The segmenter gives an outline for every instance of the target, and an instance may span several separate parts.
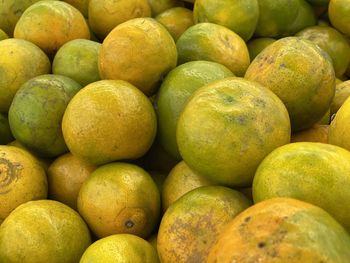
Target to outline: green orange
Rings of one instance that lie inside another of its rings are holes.
[[[212,23],[207,23],[203,22],[195,25],[187,29],[180,37],[176,43],[178,54],[178,64],[182,64],[186,62],[198,60],[204,60],[216,62],[225,66],[237,76],[243,76],[250,62],[248,49],[243,39],[238,34],[223,26]]]
[[[181,159],[176,140],[176,128],[179,117],[188,100],[193,93],[199,88],[214,81],[228,77],[234,76],[232,72],[224,66],[215,62],[205,61],[192,61],[181,65],[172,70],[165,78],[161,86],[156,99],[158,122],[158,134],[160,142],[165,150],[175,158],[179,160]]]
[[[177,126],[176,136],[181,156],[191,169],[219,184],[230,186],[248,186],[252,181],[256,169],[258,165],[266,155],[276,148],[290,142],[290,120],[286,109],[282,102],[274,93],[255,82],[240,78],[233,77],[216,81],[200,88],[192,95],[180,116]]]
[[[345,35],[350,36],[350,0],[331,0],[329,1],[328,12],[329,19],[333,27],[334,27]]]
[[[264,49],[271,44],[276,41],[276,39],[270,38],[256,38],[249,41],[248,40],[247,46],[248,48],[251,61]]]
[[[350,208],[350,152],[340,147],[324,143],[302,142],[285,145],[276,149],[267,156],[260,164],[255,174],[253,184],[253,194],[254,202],[260,202],[264,200],[276,197],[288,197],[301,200],[315,205],[321,207],[331,215],[348,230],[350,230],[350,214],[347,212]]]
[[[314,43],[297,37],[285,37],[271,44],[260,53],[249,66],[245,75],[246,79],[257,82],[273,91],[283,102],[288,110],[291,121],[292,130],[296,131],[308,128],[318,122],[327,112],[333,99],[335,91],[335,75],[332,63],[330,57]]]

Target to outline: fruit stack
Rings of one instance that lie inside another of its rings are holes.
[[[308,263],[317,262],[350,263],[350,14],[350,0],[62,0],[0,0],[0,263],[95,263],[124,262],[141,263],[166,262]]]

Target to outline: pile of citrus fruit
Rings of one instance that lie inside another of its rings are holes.
[[[350,263],[350,0],[40,0],[0,0],[0,263],[103,263],[116,262],[149,263],[158,262],[259,263],[291,263],[308,262]]]

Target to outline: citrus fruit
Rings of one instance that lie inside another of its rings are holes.
[[[220,1],[202,0],[198,0],[194,2],[194,7],[193,11],[195,23],[208,22],[215,23],[226,27],[238,34],[241,38],[245,41],[249,40],[252,36],[256,28],[259,16],[259,7],[258,0],[228,0]]]
[[[247,45],[251,61],[253,61],[256,56],[264,49],[271,44],[276,41],[276,39],[270,38],[256,38],[249,41],[248,41]]]
[[[259,83],[273,91],[284,103],[288,111],[291,120],[292,130],[296,131],[309,128],[316,123],[322,118],[329,108],[333,98],[335,90],[335,76],[331,60],[328,55],[315,44],[307,40],[295,37],[285,37],[271,44],[260,53],[249,66],[246,73],[245,78]]]
[[[332,25],[338,30],[348,36],[350,36],[350,0],[330,0],[329,2],[328,9],[328,13],[329,19]]]
[[[336,114],[334,118],[331,122],[329,128],[328,142],[331,144],[337,145],[346,149],[350,151],[350,136],[349,132],[350,128],[349,126],[350,122],[349,123],[350,117],[350,100],[348,97],[343,104],[339,109]]]
[[[156,91],[158,83],[171,69],[175,68],[177,60],[177,53],[175,43],[169,32],[158,22],[154,19],[150,18],[135,18],[121,24],[114,28],[110,34],[105,39],[102,44],[99,55],[99,68],[101,79],[121,79],[129,82],[137,87],[147,95],[150,95]]]
[[[102,40],[111,32],[114,27],[124,22],[134,18],[143,17],[151,17],[151,9],[149,4],[147,0],[121,0],[117,1],[111,0],[89,0],[88,15],[89,24],[93,32]]]
[[[209,61],[192,61],[181,65],[172,70],[165,78],[161,85],[156,101],[157,106],[158,126],[159,124],[158,132],[159,140],[165,150],[175,158],[180,160],[181,158],[176,141],[176,127],[179,116],[193,92],[202,86],[211,82],[228,77],[234,77],[233,73],[223,65]]]
[[[47,177],[48,175],[48,181],[49,197],[54,200],[61,202],[67,205],[76,210],[77,208],[77,198],[82,184],[88,177],[96,168],[96,167],[75,156],[70,153],[62,155],[52,162],[48,170]]]
[[[328,5],[330,0],[308,0],[306,1],[315,6],[326,6]]]
[[[50,157],[54,157],[64,153],[68,150],[64,141],[61,129],[61,125],[62,117],[70,100],[78,91],[81,87],[76,81],[64,76],[47,74],[33,78],[24,83],[17,92],[10,107],[8,116],[11,129],[15,138],[29,148],[37,152],[43,156]]]
[[[54,58],[52,65],[52,72],[55,74],[61,75],[69,77],[77,82],[83,86],[85,86],[90,83],[100,80],[98,68],[98,57],[99,51],[101,44],[96,42],[84,39],[76,39],[66,43],[59,49]]]
[[[268,89],[254,82],[240,78],[234,77],[216,81],[198,89],[189,100],[180,116],[177,127],[176,136],[181,156],[190,168],[217,183],[229,186],[248,186],[252,181],[256,168],[263,158],[274,149],[290,142],[290,123],[287,111],[280,99]]]
[[[337,112],[343,104],[345,101],[350,95],[350,80],[342,82],[341,82],[336,85],[335,91],[335,95],[332,102],[331,107],[331,114],[333,114]]]
[[[242,263],[255,262],[295,263],[304,262],[348,262],[350,259],[350,236],[342,226],[332,217],[322,209],[318,207],[305,202],[289,198],[274,198],[259,203],[245,210],[232,220],[225,226],[216,242],[212,247],[207,260],[208,263],[221,262],[219,263],[238,262]]]
[[[175,7],[166,10],[155,17],[156,20],[165,26],[174,39],[176,41],[177,41],[184,31],[194,24],[192,11],[186,8],[182,7]]]
[[[7,34],[1,29],[0,30],[0,41],[5,39],[9,38]]]
[[[325,125],[329,125],[331,117],[330,111],[330,107],[327,112],[324,115],[321,120],[320,120],[315,124],[318,125],[316,124]]]
[[[73,6],[77,9],[82,13],[84,17],[88,17],[88,8],[90,0],[62,0],[65,2]]]
[[[25,40],[17,39],[7,39],[0,41],[0,95],[0,112],[7,112],[15,94],[22,84],[33,77],[49,73],[51,69],[51,65],[49,59],[41,49],[35,45]]]
[[[208,186],[214,184],[210,180],[191,170],[185,162],[181,161],[172,169],[166,178],[164,182],[161,194],[163,211],[166,211],[168,207],[172,204],[182,196],[188,192],[196,188],[203,186]]]
[[[93,164],[102,164],[121,159],[135,159],[140,157],[145,154],[152,144],[156,133],[156,118],[154,110],[148,98],[134,86],[122,80],[102,80],[90,84],[77,93],[68,105],[63,117],[62,123],[62,127],[64,139],[70,151],[75,155]]]
[[[198,60],[203,60],[216,62],[225,66],[238,76],[243,76],[250,62],[248,49],[243,39],[233,31],[223,26],[211,23],[199,23],[187,29],[180,37],[176,43],[178,54],[178,63],[182,64],[186,62]]]
[[[99,237],[99,238],[114,234],[127,233],[137,235],[141,237],[146,237],[151,233],[158,221],[160,210],[160,195],[156,185],[149,174],[141,168],[133,164],[121,163],[111,163],[99,167],[86,179],[81,188],[78,197],[78,210],[89,226],[93,233]]]
[[[20,17],[27,8],[34,3],[39,1],[41,0],[7,0],[5,1],[1,1],[0,4],[0,28],[6,32],[6,34],[12,37],[15,26]]]
[[[347,212],[350,208],[350,171],[350,152],[337,146],[322,143],[304,142],[299,142],[286,145],[279,148],[270,153],[261,163],[258,168],[254,177],[253,186],[253,194],[254,202],[258,202],[275,197],[288,197],[298,199],[319,206],[329,213],[343,225],[346,229],[350,230],[350,214]]]
[[[297,132],[292,134],[291,138],[291,142],[312,142],[327,143],[328,141],[328,135],[329,125],[314,125],[312,127],[302,131]]]
[[[71,40],[80,38],[89,39],[90,35],[88,26],[82,14],[75,8],[69,4],[59,1],[44,0],[35,3],[25,10],[15,26],[14,33],[14,37],[27,40],[35,44],[45,51],[49,56],[53,56],[58,49],[65,43]]]
[[[42,167],[38,164],[37,160],[24,150],[11,146],[0,145],[0,221],[5,219],[10,213],[13,210],[19,205],[28,201],[39,199],[45,199],[47,196],[47,181],[45,173]],[[1,256],[0,261],[1,263]]]
[[[10,128],[7,116],[1,113],[0,114],[0,145],[3,145],[8,143],[14,140],[12,133],[10,129]]]
[[[174,0],[148,0],[148,2],[151,8],[152,14],[153,18],[154,17],[168,9],[179,6],[183,6],[183,2],[182,1]]]
[[[160,261],[164,263],[171,262],[204,262],[209,252],[210,247],[215,241],[219,233],[224,229],[226,224],[238,214],[245,209],[250,206],[250,201],[241,193],[232,189],[220,186],[205,186],[195,189],[184,195],[168,208],[162,218],[158,233],[157,242],[157,248]]]
[[[297,33],[296,36],[309,40],[313,42],[326,52],[328,53],[332,60],[335,73],[336,76],[339,77],[345,73],[346,69],[350,62],[350,46],[347,41],[342,34],[335,29],[331,27],[323,26],[311,26],[313,27],[308,27]]]
[[[78,213],[64,204],[51,200],[39,200],[28,202],[17,207],[5,220],[0,227],[0,262],[22,262],[35,263],[48,262],[57,263],[78,262],[85,249],[90,245],[91,241],[89,231],[85,223]]]
[[[111,263],[115,262],[122,263],[127,263],[131,262],[136,263],[155,263],[159,262],[156,250],[145,240],[137,236],[129,234],[116,234],[98,240],[88,247],[81,258],[80,263]]]
[[[259,17],[256,29],[254,35],[260,37],[274,37],[278,38],[287,36],[292,35],[304,28],[308,26],[316,25],[316,18],[314,13],[310,5],[304,0],[265,0],[263,1],[258,1],[259,7]]]

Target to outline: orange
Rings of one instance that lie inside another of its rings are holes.
[[[249,41],[248,40],[247,46],[249,51],[250,59],[252,60],[264,49],[271,44],[276,41],[275,39],[271,38],[256,38]]]
[[[328,13],[329,19],[332,25],[338,30],[348,36],[350,36],[350,0],[330,0],[329,3],[328,9]]]
[[[253,194],[254,202],[260,202],[264,200],[276,197],[288,197],[298,199],[319,206],[329,213],[348,230],[350,230],[350,216],[348,212],[350,208],[350,152],[340,147],[328,144],[308,142],[299,142],[286,145],[276,149],[267,156],[260,164],[255,174],[253,184]]]
[[[243,39],[233,31],[223,26],[211,23],[199,23],[187,29],[180,37],[176,43],[178,54],[178,64],[182,64],[186,62],[197,60],[203,60],[216,62],[225,66],[237,76],[243,76],[250,62],[248,49]]]
[[[17,22],[23,13],[28,7],[36,2],[41,1],[39,0],[8,0],[4,1],[0,1],[0,28],[5,31],[8,36],[12,37],[15,26]]]
[[[268,89],[254,82],[240,78],[233,77],[217,81],[199,88],[190,98],[180,116],[177,126],[176,136],[181,156],[191,169],[219,184],[230,186],[250,186],[255,172],[258,165],[266,155],[276,148],[290,142],[290,122],[287,110],[279,98]]]
[[[347,41],[343,36],[343,35],[333,28],[326,26],[311,26],[313,27],[308,27],[297,33],[296,36],[309,40],[316,44],[326,52],[331,57],[336,77],[342,76],[345,72],[350,62],[350,46]]]
[[[89,39],[90,35],[88,26],[82,14],[74,7],[64,2],[58,1],[44,0],[33,4],[24,12],[18,21],[14,30],[14,37],[27,40],[35,44],[45,51],[49,56],[53,56],[58,49],[65,43],[71,40],[80,38]]]
[[[175,7],[166,10],[155,17],[156,20],[165,26],[174,39],[176,41],[177,41],[184,31],[194,24],[192,11],[186,8],[180,7]]]
[[[112,31],[105,39],[102,44],[99,55],[99,71],[102,79],[119,79],[127,81],[139,88],[147,95],[153,94],[156,90],[161,79],[172,69],[176,67],[177,53],[175,43],[167,29],[153,18],[135,18],[116,26]]]
[[[14,140],[9,124],[8,119],[6,115],[0,113],[0,145],[3,145],[8,143]]]
[[[198,0],[194,2],[194,7],[193,11],[194,15],[194,19],[196,23],[209,22],[221,25],[226,27],[238,34],[245,41],[249,40],[252,36],[256,28],[259,16],[259,7],[258,0],[228,0],[220,1],[202,0]]]
[[[342,82],[341,82],[336,85],[335,91],[335,95],[332,102],[331,107],[331,114],[333,114],[337,113],[337,112],[346,100],[350,95],[350,80]]]
[[[47,181],[44,169],[39,164],[36,159],[24,150],[11,146],[0,145],[0,221],[4,220],[16,207],[31,200],[44,199],[47,197]]]
[[[149,236],[158,222],[158,218],[160,213],[160,195],[157,186],[150,175],[141,168],[133,164],[121,163],[111,163],[98,167],[85,181],[80,190],[77,203],[79,212],[95,235],[100,238],[114,234],[127,233],[136,235],[145,238]]]
[[[250,201],[241,193],[232,189],[220,186],[204,186],[193,190],[184,195],[168,208],[162,218],[158,233],[157,242],[157,247],[159,258],[162,263],[173,262],[205,262],[211,246],[215,241],[219,233],[225,229],[225,225],[236,216],[250,205]]]
[[[158,134],[159,140],[164,149],[172,156],[178,160],[181,160],[181,158],[176,141],[176,127],[178,119],[190,96],[199,88],[204,85],[223,78],[234,76],[232,72],[224,66],[215,62],[205,61],[192,61],[181,65],[172,70],[165,78],[162,83],[156,99],[158,122]]]
[[[153,18],[154,17],[167,10],[168,9],[179,6],[183,6],[184,5],[182,1],[176,0],[148,0],[148,2],[151,8],[152,14]]]
[[[16,94],[9,110],[9,121],[12,132],[16,139],[30,149],[45,157],[54,157],[62,154],[68,151],[61,130],[61,123],[63,115],[70,100],[78,91],[81,87],[78,83],[69,78],[64,76],[47,74],[33,78],[23,84]]]
[[[142,92],[132,85],[122,80],[101,80],[90,84],[76,94],[67,107],[62,120],[62,128],[64,139],[70,151],[75,155],[93,164],[102,164],[117,160],[138,158],[145,154],[152,145],[157,129],[156,116],[152,105],[148,99]]]
[[[348,262],[350,258],[350,236],[342,226],[332,217],[327,212],[316,206],[298,200],[287,198],[274,198],[262,202],[250,207],[241,213],[226,225],[215,244],[212,247],[206,263],[224,263],[235,262],[246,263],[250,262],[273,263],[327,262]]]
[[[52,162],[48,170],[47,176],[48,176],[49,197],[54,200],[58,201],[67,205],[76,210],[77,208],[77,198],[82,184],[88,177],[96,168],[95,166],[88,163],[75,156],[70,153],[62,155]]]
[[[271,44],[260,53],[249,66],[246,73],[245,78],[257,82],[273,91],[283,102],[288,110],[293,131],[297,131],[309,128],[320,120],[328,110],[332,101],[335,90],[335,75],[330,57],[315,44],[307,40],[295,37],[287,37],[279,40]]]
[[[327,143],[328,141],[328,135],[329,125],[315,125],[310,128],[302,131],[297,132],[292,134],[291,138],[291,142],[314,142]]]
[[[304,28],[308,26],[316,25],[316,17],[312,8],[305,0],[266,0],[264,1],[258,1],[259,5],[260,14],[255,32],[255,36],[262,37],[269,37],[278,38],[292,35]]]
[[[163,211],[166,211],[168,207],[178,200],[182,196],[188,192],[198,187],[211,185],[214,184],[210,180],[191,170],[185,162],[181,161],[173,168],[165,179],[162,189],[161,195],[162,199],[162,203]]]
[[[93,32],[102,40],[111,32],[114,27],[122,23],[134,18],[143,17],[151,17],[151,8],[147,0],[121,0],[117,1],[111,0],[89,0],[88,7],[88,16],[89,24]]]
[[[24,84],[27,80],[40,75],[49,73],[51,69],[51,65],[49,59],[41,49],[28,41],[19,39],[11,39],[13,38],[0,41],[0,94],[0,112],[7,112],[11,104],[15,94],[22,84]]]
[[[159,262],[158,256],[156,250],[145,240],[141,238],[134,235],[126,234],[116,234],[111,236],[100,239],[92,244],[87,249],[84,253],[79,262],[82,263],[107,263],[111,262],[126,263],[132,262],[133,263],[155,263]]]
[[[350,114],[350,100],[348,97],[337,112],[334,118],[330,123],[328,141],[331,144],[337,145],[346,149],[350,151],[350,136],[349,132],[350,128],[349,126]]]
[[[91,241],[89,231],[85,223],[77,212],[65,205],[55,201],[49,200],[39,200],[25,203],[15,209],[5,220],[0,227],[0,262],[14,262],[45,263],[50,262],[55,263],[78,262],[85,249],[90,245]]]
[[[85,86],[93,82],[100,80],[98,68],[98,57],[99,51],[101,44],[96,42],[84,39],[76,39],[66,43],[59,49],[55,55],[52,65],[52,72],[55,74],[61,75],[69,77],[77,82],[83,86]]]

